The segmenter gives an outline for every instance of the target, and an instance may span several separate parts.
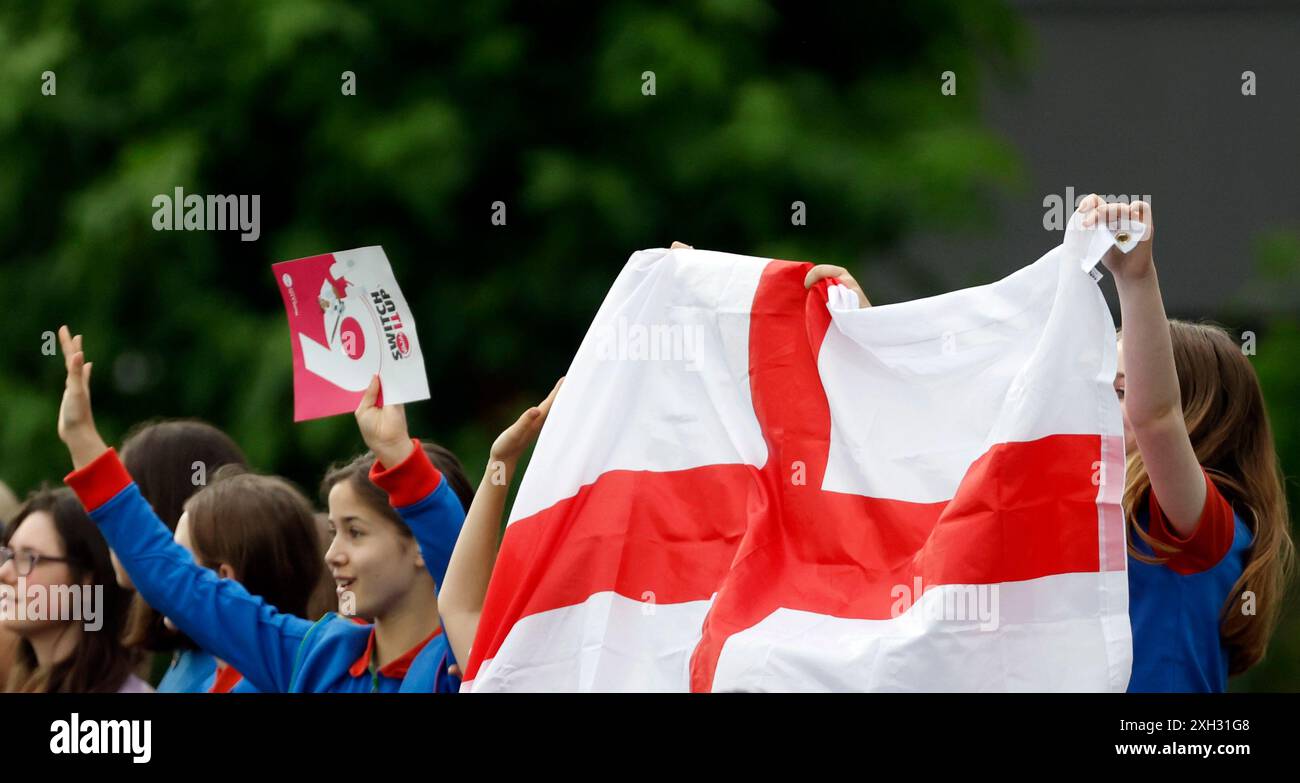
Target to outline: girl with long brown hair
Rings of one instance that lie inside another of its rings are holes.
[[[12,692],[149,692],[149,686],[133,674],[135,655],[120,641],[128,594],[116,583],[106,542],[73,493],[66,489],[35,491],[6,528],[0,548],[0,622],[19,638],[15,658],[3,689]]]
[[[1244,672],[1261,660],[1275,628],[1294,553],[1283,485],[1259,381],[1242,348],[1219,326],[1167,320],[1153,262],[1151,207],[1144,202],[1108,204],[1094,194],[1079,204],[1087,227],[1103,221],[1114,229],[1142,222],[1149,232],[1127,255],[1113,248],[1102,260],[1115,276],[1123,328],[1115,386],[1123,411],[1127,460],[1124,506],[1129,532],[1130,615],[1135,653],[1129,691],[1224,691],[1229,676]]]
[[[232,464],[217,471],[210,484],[186,501],[173,539],[191,553],[198,564],[215,572],[223,579],[237,580],[246,590],[280,612],[306,618],[312,595],[323,581],[324,572],[314,511],[306,497],[285,478],[252,474]],[[259,692],[237,669],[216,658],[215,674],[202,689],[210,693]]]

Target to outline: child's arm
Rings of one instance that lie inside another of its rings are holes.
[[[1125,227],[1130,221],[1144,223],[1148,229],[1142,241],[1126,254],[1112,247],[1102,261],[1113,273],[1120,302],[1123,350],[1125,359],[1124,400],[1126,414],[1161,509],[1179,537],[1187,540],[1195,533],[1206,504],[1207,480],[1196,456],[1185,425],[1168,321],[1165,313],[1152,254],[1153,223],[1150,205],[1140,201],[1130,204],[1106,204],[1099,196],[1089,195],[1079,206],[1086,228],[1103,221],[1113,229]]]
[[[496,439],[491,449],[489,463],[457,541],[439,600],[439,610],[455,660],[468,661],[499,546],[501,521],[511,481],[521,454],[539,433],[563,380],[562,378],[540,405],[529,409]]]
[[[288,691],[296,655],[313,623],[280,612],[233,580],[219,578],[214,572],[195,563],[190,553],[178,544],[138,490],[114,452],[105,445],[94,424],[89,395],[90,364],[84,362],[81,336],[72,337],[65,326],[59,332],[68,376],[57,429],[68,448],[76,470],[65,480],[75,491],[149,605],[165,615],[208,652],[229,662],[262,691]]]
[[[417,440],[412,440],[413,448],[407,458],[390,468],[378,458],[370,473],[370,479],[388,494],[390,503],[415,537],[426,569],[434,580],[436,593],[440,593],[454,546],[465,518],[465,512],[460,500],[444,477],[433,464]]]
[[[376,375],[363,396],[355,415],[364,441],[377,458],[369,478],[388,494],[390,502],[416,538],[422,559],[435,584],[435,591],[440,592],[454,545],[466,515],[457,496],[416,440],[409,436],[403,404],[377,405],[380,383]]]

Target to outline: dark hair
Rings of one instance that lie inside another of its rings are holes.
[[[52,489],[42,487],[31,494],[4,531],[3,542],[7,546],[25,518],[36,512],[48,512],[53,519],[74,583],[82,583],[88,576],[92,585],[103,588],[102,602],[99,608],[102,626],[99,630],[84,632],[82,641],[69,657],[44,670],[40,669],[31,643],[24,638],[19,643],[14,667],[10,674],[6,689],[12,691],[67,692],[117,692],[132,673],[136,660],[135,655],[119,638],[126,613],[128,593],[117,585],[107,543],[74,494],[66,488]]]
[[[308,604],[307,612],[303,617],[314,622],[326,614],[338,609],[339,601],[336,591],[336,585],[328,568],[322,567],[320,580]],[[325,557],[331,544],[332,537],[329,533],[329,524],[328,515],[317,510],[313,515],[318,539],[318,553],[321,563],[325,563]]]
[[[366,505],[394,524],[403,535],[411,537],[412,533],[389,503],[387,494],[368,478],[376,459],[372,452],[367,452],[346,463],[333,466],[324,477],[321,488],[322,501],[327,503],[330,490],[338,483],[347,482]],[[466,512],[472,503],[474,492],[461,463],[454,453],[439,444],[421,442],[422,448],[435,467],[440,471]]]
[[[307,616],[309,602],[321,579],[323,563],[314,511],[302,493],[284,478],[247,473],[237,466],[228,466],[217,471],[212,482],[186,502],[190,534],[196,562],[214,570],[223,562],[234,568],[236,579],[252,594],[260,596],[282,612],[301,617]]]
[[[226,433],[207,423],[196,420],[168,420],[142,423],[133,428],[124,441],[121,450],[122,463],[160,519],[174,532],[187,500],[206,484],[206,480],[195,480],[201,464],[204,476],[215,473],[221,466],[232,464],[247,466],[247,460],[238,446]]]
[[[247,465],[245,456],[236,443],[223,431],[203,421],[179,419],[141,422],[129,432],[120,450],[123,464],[159,518],[174,532],[186,502],[207,482],[207,476],[228,464]],[[165,627],[162,615],[151,608],[137,593],[133,595],[130,614],[125,627],[124,642],[131,646],[153,651],[198,648],[189,638]],[[202,481],[196,481],[196,462],[202,466]]]

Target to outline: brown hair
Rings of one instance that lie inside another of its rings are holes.
[[[143,422],[133,427],[123,442],[120,459],[159,518],[174,531],[187,501],[207,483],[207,477],[226,464],[247,465],[245,456],[236,443],[223,431],[203,421],[190,419]],[[184,635],[166,628],[161,614],[149,607],[142,597],[134,593],[123,639],[127,645],[153,651],[197,648],[195,644]],[[195,463],[203,466],[201,475]]]
[[[120,636],[127,605],[127,592],[117,585],[106,542],[74,494],[66,488],[50,489],[44,487],[31,494],[4,532],[3,539],[6,547],[24,520],[33,513],[42,511],[50,514],[64,550],[73,583],[81,583],[88,577],[91,585],[103,588],[101,605],[99,609],[102,625],[97,631],[84,631],[82,640],[71,655],[49,667],[40,668],[32,644],[24,638],[19,641],[13,667],[5,689],[11,692],[117,692],[132,672],[136,662],[134,653],[120,641]]]
[[[1233,675],[1246,671],[1261,660],[1277,623],[1294,556],[1287,503],[1262,391],[1256,373],[1237,342],[1219,325],[1170,319],[1170,330],[1185,422],[1196,457],[1218,489],[1252,530],[1253,538],[1244,570],[1221,610],[1220,635],[1229,653],[1229,673]],[[1147,505],[1151,484],[1139,452],[1128,455],[1124,504],[1130,538],[1129,551],[1136,559],[1150,563],[1164,563],[1175,550],[1155,539],[1137,524],[1137,513]],[[1243,593],[1252,592],[1260,611],[1254,617],[1238,611]],[[1144,540],[1158,556],[1146,556],[1134,550],[1133,536]]]
[[[327,503],[330,490],[339,482],[347,482],[366,505],[396,526],[402,535],[412,538],[412,533],[389,503],[387,494],[368,478],[376,459],[372,452],[367,452],[346,463],[334,466],[327,473],[322,482],[321,491],[322,500]],[[453,452],[437,444],[421,442],[422,448],[435,467],[440,471],[466,512],[472,503],[474,492],[462,465]]]
[[[308,603],[307,613],[304,617],[315,622],[327,613],[338,610],[339,601],[335,583],[328,568],[322,567],[320,580]],[[319,545],[318,551],[320,560],[323,564],[331,543],[328,515],[318,511],[313,514]]]
[[[307,616],[309,600],[321,579],[323,562],[313,509],[302,493],[285,479],[248,473],[238,466],[229,466],[219,469],[211,483],[192,497],[186,504],[192,545],[197,563],[214,570],[224,562],[234,569],[236,578],[250,593],[260,596],[282,612],[302,617]]]

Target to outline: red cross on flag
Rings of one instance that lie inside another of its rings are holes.
[[[1075,217],[1061,245],[999,282],[916,301],[858,310],[854,292],[825,281],[807,292],[802,283],[810,265],[698,250],[652,250],[633,253],[598,312],[556,399],[513,506],[462,686],[469,691],[1124,691],[1131,663],[1124,528],[1120,503],[1125,469],[1121,413],[1112,385],[1116,370],[1116,330],[1102,295],[1089,273],[1114,238],[1103,227],[1086,231]]]

